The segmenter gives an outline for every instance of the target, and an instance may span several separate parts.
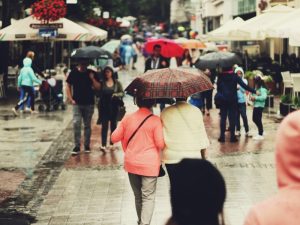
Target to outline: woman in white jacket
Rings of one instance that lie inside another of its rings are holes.
[[[173,174],[176,173],[176,166],[182,159],[187,158],[206,158],[206,149],[209,145],[209,142],[205,128],[203,120],[202,113],[198,108],[189,104],[183,99],[177,99],[176,104],[165,108],[161,114],[161,118],[163,125],[163,131],[165,143],[165,147],[163,151],[163,160],[166,166],[169,176],[171,184],[173,180]]]

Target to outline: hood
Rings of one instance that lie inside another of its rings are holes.
[[[238,74],[236,73],[240,71],[242,74],[242,78],[244,78],[244,70],[240,67],[236,67],[234,71],[235,74]]]
[[[23,63],[24,67],[31,67],[32,63],[32,60],[30,58],[26,57],[25,59],[24,57]]]
[[[279,188],[284,188],[289,187],[300,186],[300,122],[299,124],[300,118],[300,110],[297,111],[290,114],[284,119],[280,125],[277,133],[276,142],[276,160],[277,176],[277,180]]]

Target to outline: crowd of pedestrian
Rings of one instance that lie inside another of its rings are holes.
[[[129,181],[134,194],[138,225],[150,225],[154,209],[157,180],[163,169],[162,164],[166,167],[170,183],[170,190],[172,210],[172,215],[166,225],[224,225],[223,209],[226,196],[226,188],[224,179],[221,174],[207,159],[207,149],[210,143],[203,121],[203,116],[210,116],[213,100],[220,111],[220,134],[218,141],[224,144],[227,121],[229,120],[230,142],[237,142],[241,132],[240,116],[242,118],[246,137],[251,137],[246,110],[247,104],[246,91],[250,92],[249,98],[253,103],[253,114],[252,119],[259,131],[254,140],[264,140],[262,116],[268,91],[261,76],[255,76],[255,88],[249,87],[242,67],[238,66],[202,70],[204,74],[216,87],[216,94],[213,99],[213,90],[208,90],[201,93],[196,93],[188,98],[177,98],[167,108],[163,102],[160,107],[161,111],[160,116],[154,115],[152,109],[157,102],[153,99],[144,99],[138,96],[134,97],[134,103],[139,107],[137,111],[125,115],[123,119],[118,123],[119,106],[125,93],[116,73],[121,69],[129,69],[130,64],[134,70],[137,52],[132,43],[124,41],[119,48],[114,51],[112,65],[104,68],[99,77],[94,69],[89,69],[89,60],[80,59],[77,66],[73,68],[66,78],[66,93],[68,100],[73,106],[74,146],[72,154],[77,155],[81,150],[81,133],[82,121],[84,126],[84,137],[83,144],[85,154],[90,152],[91,127],[92,117],[94,113],[95,96],[99,97],[98,104],[98,123],[101,127],[101,145],[99,149],[105,154],[107,150],[114,150],[114,143],[121,142],[124,153],[124,168],[128,175]],[[280,190],[278,195],[254,207],[246,218],[245,225],[265,225],[281,224],[296,225],[300,219],[298,214],[299,202],[299,156],[298,151],[299,147],[300,129],[294,121],[300,119],[299,111],[288,116],[282,123],[279,128],[276,140],[276,155],[278,183]],[[41,84],[41,80],[36,77],[32,65],[33,56],[31,52],[23,61],[23,67],[18,78],[18,87],[20,91],[20,102],[12,109],[15,114],[29,101],[31,113],[35,113],[33,82]],[[170,59],[161,56],[161,45],[154,45],[153,52],[145,61],[145,72],[149,70],[166,68],[170,67]],[[199,61],[199,51],[194,49],[184,51],[182,57],[176,59],[178,66],[187,67],[195,67]]]

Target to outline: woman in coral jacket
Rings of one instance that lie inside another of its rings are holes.
[[[135,112],[125,116],[119,124],[116,130],[112,134],[111,139],[113,143],[121,141],[123,149],[125,153],[124,158],[124,167],[129,177],[130,184],[134,193],[136,208],[138,219],[138,225],[148,225],[150,224],[154,208],[156,188],[157,178],[159,174],[161,159],[161,151],[165,145],[163,137],[163,130],[161,121],[159,117],[152,114],[151,109],[155,102],[152,100],[145,100],[137,98],[136,102],[139,109]]]

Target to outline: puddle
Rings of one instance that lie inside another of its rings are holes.
[[[34,127],[14,127],[10,128],[3,128],[3,130],[8,131],[14,131],[29,130],[34,129]]]
[[[15,119],[15,116],[13,115],[0,115],[0,120],[5,120],[6,121]]]
[[[63,121],[63,117],[62,116],[52,115],[45,114],[41,114],[37,116],[37,118],[49,120],[54,121]]]

